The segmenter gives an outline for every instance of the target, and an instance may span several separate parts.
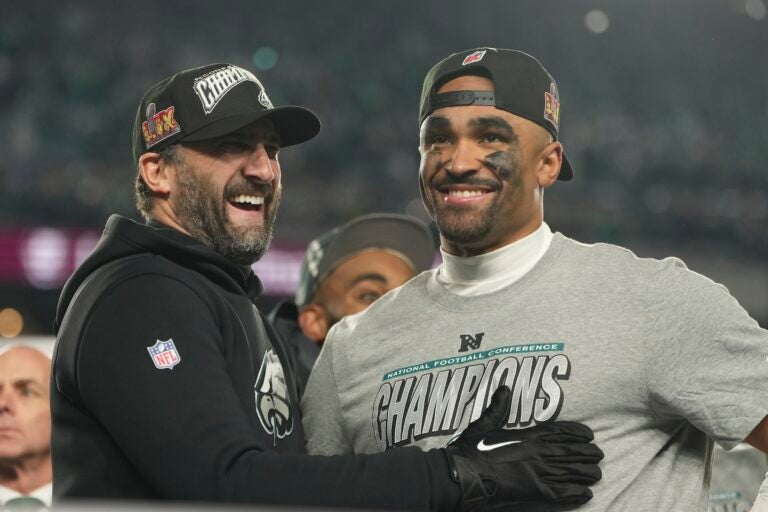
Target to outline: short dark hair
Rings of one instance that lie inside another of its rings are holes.
[[[134,189],[134,194],[135,204],[138,211],[146,221],[151,220],[151,200],[153,193],[145,183],[141,175],[140,169],[137,165],[137,174]],[[177,166],[184,161],[178,149],[180,145],[174,144],[162,149],[158,153],[161,159],[168,163]]]

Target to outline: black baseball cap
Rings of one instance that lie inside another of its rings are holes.
[[[428,72],[423,85],[420,106],[420,123],[435,110],[445,107],[471,105],[489,105],[527,119],[545,128],[557,141],[560,121],[560,101],[556,82],[538,60],[526,53],[514,50],[489,48],[477,48],[453,54],[438,63]],[[494,91],[459,91],[437,94],[437,90],[448,81],[463,75],[474,75],[486,77],[494,83]],[[558,180],[572,180],[573,170],[564,153]]]
[[[372,249],[380,249],[393,252],[402,258],[417,274],[431,268],[435,255],[435,242],[431,232],[426,224],[410,216],[399,214],[369,214],[357,218],[320,236],[309,243],[301,266],[299,283],[294,302],[299,308],[305,305],[313,299],[319,285],[343,262],[362,251]]]
[[[180,142],[202,141],[228,134],[264,117],[272,120],[281,139],[280,145],[284,147],[307,141],[319,133],[321,124],[317,116],[310,110],[299,106],[288,106],[274,107],[261,82],[252,72],[233,64],[215,63],[179,72],[159,82],[146,92],[138,108],[134,124],[132,150],[135,164],[141,155],[149,151],[159,151],[165,147]]]

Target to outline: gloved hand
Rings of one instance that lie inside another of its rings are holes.
[[[591,442],[594,438],[591,428],[579,423],[562,421],[542,424],[519,430],[502,429],[508,418],[511,402],[511,390],[501,386],[494,394],[489,406],[482,415],[444,449],[449,462],[452,478],[461,486],[464,512],[483,510],[508,509],[511,505],[535,502],[565,504],[583,504],[591,499],[592,493],[588,486],[601,479],[601,471],[597,464],[603,457],[602,451]]]

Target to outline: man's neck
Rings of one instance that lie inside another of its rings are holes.
[[[437,273],[437,279],[449,292],[463,296],[473,296],[491,293],[512,284],[521,278],[537,264],[548,249],[554,235],[546,224],[542,224],[536,231],[525,237],[492,252],[472,257],[465,257],[453,255],[442,250],[443,262]]]
[[[148,222],[160,224],[166,227],[174,229],[188,236],[193,236],[182,224],[169,204],[167,202],[158,205],[154,205],[150,213]]]
[[[27,495],[44,486],[52,481],[52,466],[50,452],[45,455],[37,457],[32,460],[29,459],[8,464],[4,461],[0,463],[0,484],[6,487],[14,490],[22,494]]]

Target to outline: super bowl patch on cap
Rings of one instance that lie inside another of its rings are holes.
[[[148,149],[164,140],[181,131],[181,127],[174,117],[175,111],[175,107],[171,106],[159,112],[156,112],[156,104],[153,102],[148,105],[146,111],[146,120],[142,124],[142,130],[145,142]]]
[[[556,84],[553,81],[550,85],[550,91],[544,93],[545,101],[544,118],[553,123],[554,127],[559,129],[560,108],[560,104],[558,96]]]

